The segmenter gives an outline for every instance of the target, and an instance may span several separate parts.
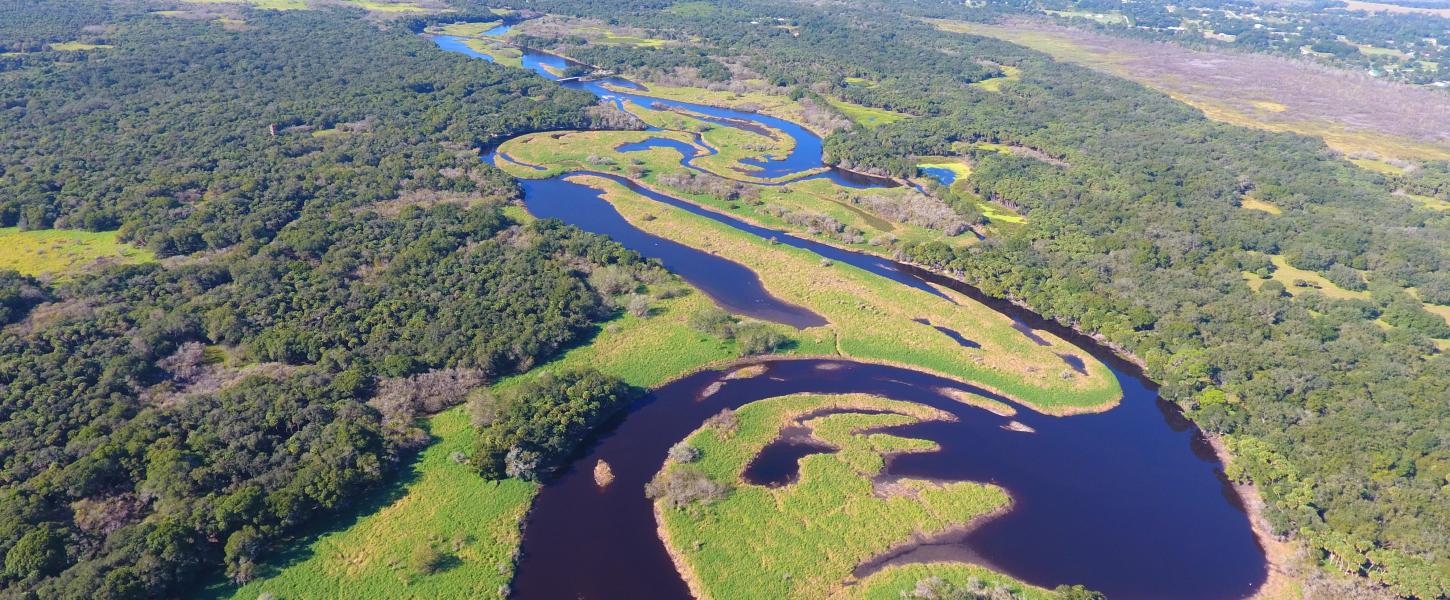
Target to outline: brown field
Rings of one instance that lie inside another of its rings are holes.
[[[1361,158],[1432,160],[1450,160],[1450,94],[1378,80],[1363,74],[1267,55],[1203,52],[1165,43],[1131,40],[1034,21],[1014,20],[996,26],[952,21],[934,21],[943,30],[994,37],[1036,49],[1062,61],[1071,62],[1132,80],[1202,110],[1209,118],[1238,125],[1318,137],[1338,151]]]
[[[1413,13],[1434,15],[1442,17],[1450,18],[1450,8],[1436,8],[1403,6],[1373,2],[1366,2],[1355,0],[1346,0],[1347,10],[1377,13],[1381,12],[1392,13]]]

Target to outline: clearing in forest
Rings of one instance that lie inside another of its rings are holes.
[[[1366,300],[1370,299],[1370,292],[1347,290],[1337,285],[1319,273],[1291,266],[1281,255],[1272,255],[1268,257],[1275,268],[1270,278],[1262,278],[1252,273],[1245,273],[1244,278],[1253,289],[1258,290],[1265,281],[1274,280],[1280,282],[1291,296],[1297,296],[1312,290],[1317,291],[1331,298]]]
[[[1245,209],[1258,211],[1268,213],[1274,215],[1278,215],[1282,214],[1282,209],[1274,205],[1250,196],[1245,196],[1240,199],[1240,206]]]
[[[911,118],[911,115],[897,112],[882,108],[869,107],[833,98],[826,98],[829,103],[854,123],[870,128]]]
[[[1014,82],[1021,79],[1021,69],[1017,67],[1006,65],[1002,65],[998,67],[1004,72],[1002,76],[985,79],[971,84],[974,87],[991,92],[1000,93],[1004,84]]]
[[[151,252],[118,241],[116,232],[93,232],[55,229],[22,231],[14,227],[0,228],[0,269],[12,269],[27,275],[69,275],[92,264],[149,262],[155,258]]]

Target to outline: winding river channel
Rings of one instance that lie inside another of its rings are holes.
[[[1007,418],[954,401],[942,390],[961,390],[1011,403],[985,390],[914,370],[842,360],[800,359],[765,360],[763,375],[725,380],[726,371],[703,371],[655,388],[565,471],[541,490],[528,519],[513,591],[520,599],[688,598],[690,594],[663,547],[644,485],[660,468],[667,449],[722,409],[791,393],[866,393],[930,405],[956,415],[956,422],[934,421],[887,429],[889,433],[936,441],[941,451],[892,457],[882,477],[982,481],[1003,487],[1012,497],[1011,509],[972,528],[914,542],[858,567],[857,577],[900,563],[947,561],[978,563],[1034,585],[1082,584],[1116,599],[1230,599],[1250,596],[1267,578],[1267,563],[1236,493],[1224,480],[1221,465],[1198,430],[1160,397],[1137,369],[1085,337],[1004,302],[986,298],[964,284],[874,256],[849,251],[746,223],[611,177],[651,199],[881,275],[900,284],[938,293],[927,281],[955,289],[1013,317],[1026,337],[1044,329],[1093,354],[1111,367],[1125,394],[1120,406],[1100,414],[1056,418],[1025,410]],[[770,296],[753,272],[728,260],[643,232],[621,217],[597,190],[557,178],[523,182],[527,208],[538,217],[555,218],[609,237],[663,263],[730,311],[800,327],[822,324],[820,315]],[[809,172],[852,187],[881,184],[829,170],[821,172],[821,139],[797,124],[768,116],[648,96],[644,87],[618,79],[560,83],[609,99],[685,109],[731,127],[767,127],[795,138],[790,155],[753,161],[745,167],[751,175],[774,178]],[[774,483],[788,481],[800,456],[830,449],[780,442],[752,465],[753,479]],[[557,82],[550,70],[568,66],[562,57],[524,51],[523,66]],[[442,49],[491,60],[454,37],[434,36]],[[616,480],[601,490],[590,470],[599,459],[610,463]],[[950,331],[959,343],[971,343],[972,331]],[[1012,418],[1036,432],[1028,433],[1005,427]]]

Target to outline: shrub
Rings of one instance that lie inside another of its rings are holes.
[[[430,544],[425,544],[415,548],[410,557],[409,564],[416,573],[423,575],[430,575],[441,571],[446,565],[449,557],[444,553]]]
[[[667,457],[669,460],[677,463],[690,463],[699,459],[701,455],[701,451],[697,448],[689,445],[684,442],[681,442],[674,445],[668,450]]]
[[[736,432],[738,428],[738,417],[733,409],[726,408],[706,420],[703,424],[707,427],[713,428],[720,432],[728,435]]]
[[[1270,280],[1264,282],[1260,287],[1259,291],[1272,297],[1282,297],[1288,295],[1285,286],[1280,282],[1276,280]]]
[[[1341,264],[1336,263],[1328,269],[1325,277],[1338,286],[1344,289],[1354,291],[1361,291],[1367,289],[1367,286],[1360,274],[1353,269]]]
[[[648,297],[640,294],[632,294],[629,298],[625,305],[627,312],[632,315],[643,318],[648,316],[650,312],[650,303]]]
[[[742,355],[756,355],[769,353],[781,348],[788,342],[788,338],[763,323],[753,322],[737,326],[734,333]]]
[[[59,570],[65,563],[65,543],[62,532],[51,524],[45,524],[33,529],[20,538],[6,553],[4,563],[4,573],[7,577],[18,579],[34,576],[46,577]]]
[[[718,308],[712,307],[693,313],[689,319],[689,326],[694,329],[720,338],[729,339],[734,336],[734,319],[726,312]]]
[[[588,279],[591,286],[600,293],[607,296],[614,296],[635,290],[638,286],[638,280],[632,270],[626,267],[618,265],[609,265],[596,269],[590,273]]]
[[[728,491],[728,487],[711,479],[700,469],[689,466],[680,466],[664,470],[655,476],[646,486],[646,497],[663,501],[668,508],[683,508],[695,503],[708,504],[723,498]]]

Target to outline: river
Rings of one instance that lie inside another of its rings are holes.
[[[957,560],[980,564],[1035,585],[1082,584],[1118,599],[1218,600],[1249,597],[1265,580],[1268,567],[1238,497],[1222,476],[1222,466],[1199,431],[1160,397],[1139,371],[1087,338],[1003,302],[981,299],[1020,322],[1024,336],[1045,328],[1110,364],[1125,394],[1120,406],[1100,414],[1050,418],[1024,409],[1014,418],[1036,433],[1007,430],[1006,418],[950,400],[940,389],[953,388],[996,398],[990,392],[913,370],[844,360],[767,359],[765,376],[723,381],[724,372],[705,370],[654,389],[540,493],[529,515],[513,589],[518,598],[689,598],[689,594],[656,535],[657,524],[642,488],[662,464],[666,450],[723,408],[790,393],[868,393],[931,405],[957,415],[957,422],[926,422],[887,431],[938,442],[940,452],[895,456],[883,476],[988,482],[1002,487],[1013,497],[1010,510],[965,532],[928,540],[861,566],[858,576],[890,563]],[[817,314],[770,297],[753,273],[723,259],[644,233],[627,222],[593,189],[560,178],[523,182],[527,208],[537,216],[555,218],[612,238],[663,263],[729,310],[802,327],[816,324]],[[609,99],[667,105],[710,116],[727,126],[766,126],[796,138],[790,155],[751,162],[741,171],[763,177],[784,177],[821,168],[821,139],[799,125],[768,116],[651,97],[643,87],[618,79],[561,83]],[[901,284],[932,291],[927,279],[981,297],[968,286],[881,258],[841,249],[746,223],[610,176],[657,201],[881,275]],[[789,480],[793,461],[814,448],[774,448],[760,470],[771,481]],[[566,67],[563,58],[525,51],[523,65],[554,81],[558,78],[542,67]],[[602,491],[594,482],[590,468],[601,458],[611,464],[616,480]],[[446,36],[436,36],[440,48],[476,57],[489,58]],[[828,172],[824,176],[853,187],[878,184]],[[971,331],[951,331],[958,343],[971,343]],[[722,384],[717,393],[703,393],[713,384]]]

